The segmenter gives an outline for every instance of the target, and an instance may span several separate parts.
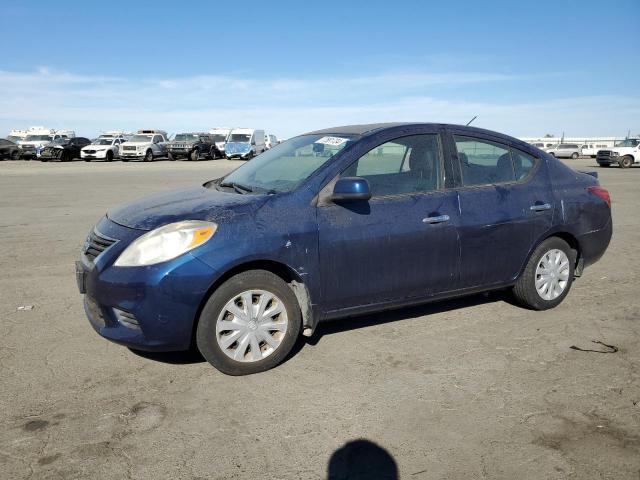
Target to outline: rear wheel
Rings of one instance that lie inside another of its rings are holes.
[[[556,307],[562,302],[570,290],[574,276],[574,267],[576,259],[576,252],[563,240],[557,237],[550,237],[539,245],[531,256],[524,271],[513,288],[514,295],[521,305],[536,310],[544,310]]]
[[[145,162],[152,162],[154,158],[153,156],[153,152],[149,149],[146,153],[144,159]]]
[[[633,162],[633,157],[632,157],[628,155],[623,157],[619,160],[619,164],[621,168],[629,168],[632,166]]]
[[[223,373],[231,375],[244,375],[264,371],[274,367],[283,361],[294,345],[300,332],[301,318],[300,309],[292,289],[281,278],[270,272],[262,270],[253,270],[240,273],[223,283],[211,296],[205,305],[200,316],[196,333],[197,346],[206,360]]]

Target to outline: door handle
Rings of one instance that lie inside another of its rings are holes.
[[[547,203],[543,203],[545,204],[535,204],[531,206],[530,205],[530,210],[536,212],[544,211],[549,210],[551,209],[551,205]]]
[[[441,215],[439,216],[432,216],[423,218],[422,222],[424,223],[431,224],[436,224],[440,223],[447,222],[451,219],[448,215]]]

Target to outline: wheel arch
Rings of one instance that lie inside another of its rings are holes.
[[[213,293],[225,282],[232,277],[240,273],[251,270],[263,270],[268,271],[279,277],[287,283],[292,289],[297,299],[301,311],[302,321],[302,334],[306,336],[311,336],[317,324],[317,320],[312,308],[311,296],[303,278],[290,266],[278,261],[265,259],[263,260],[251,260],[233,266],[217,278],[209,288],[200,302],[193,323],[191,339],[192,345],[195,345],[195,337],[197,328],[201,313],[205,305]]]
[[[582,250],[579,242],[575,235],[568,231],[564,230],[558,230],[556,231],[548,232],[537,240],[532,246],[516,278],[516,281],[522,275],[531,257],[540,244],[552,237],[556,237],[561,239],[566,242],[575,253],[574,276],[578,277],[582,275],[583,265]]]

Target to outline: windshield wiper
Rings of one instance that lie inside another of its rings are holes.
[[[236,192],[241,194],[252,193],[253,189],[250,187],[240,184],[233,182],[224,182],[219,185],[222,187],[229,187],[233,188]]]

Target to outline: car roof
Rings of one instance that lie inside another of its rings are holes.
[[[386,123],[379,123],[363,124],[340,126],[323,129],[305,133],[305,135],[354,135],[362,137],[370,135],[388,129],[394,129],[400,127],[410,127],[429,126],[439,128],[448,128],[454,131],[455,134],[463,135],[467,134],[473,136],[474,133],[480,135],[491,136],[497,141],[502,140],[516,145],[525,151],[532,147],[531,145],[514,137],[498,132],[476,127],[464,125],[429,122],[390,122]]]

